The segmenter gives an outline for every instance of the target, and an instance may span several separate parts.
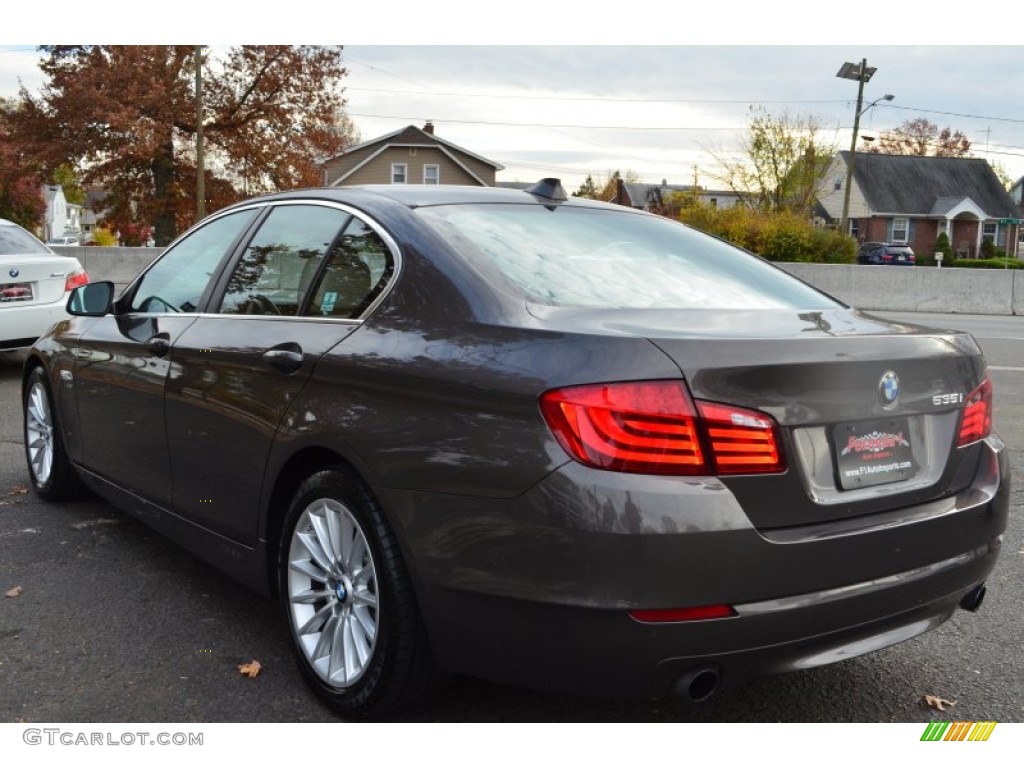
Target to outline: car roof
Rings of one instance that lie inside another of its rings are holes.
[[[320,199],[353,204],[384,198],[412,208],[436,205],[486,203],[537,204],[553,204],[551,199],[534,195],[527,191],[513,188],[452,185],[392,184],[380,184],[339,187],[322,187],[297,190],[250,199],[238,204],[243,205],[259,202],[295,199]],[[569,196],[566,200],[558,203],[628,210],[632,209],[607,203]]]

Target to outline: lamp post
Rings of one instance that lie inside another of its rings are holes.
[[[858,64],[848,62],[844,63],[837,74],[839,78],[855,80],[859,82],[857,101],[849,161],[847,167],[843,206],[841,220],[841,231],[845,234],[850,233],[848,224],[851,183],[855,164],[856,146],[860,116],[882,100],[891,101],[895,96],[887,94],[871,103],[868,107],[862,109],[864,84],[870,80],[877,68],[868,66],[865,58]]]

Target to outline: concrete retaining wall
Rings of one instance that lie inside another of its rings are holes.
[[[119,292],[124,287],[159,255],[163,252],[163,248],[125,247],[50,246],[53,251],[64,256],[71,256],[77,258],[93,281],[108,280],[114,282]]]
[[[1024,314],[1024,275],[1021,270],[967,269],[854,265],[836,265],[781,263],[780,267],[846,303],[859,308],[873,310],[938,312],[999,315]]]
[[[842,301],[856,307],[871,310],[945,312],[965,314],[1024,315],[1024,270],[961,269],[922,267],[907,267],[781,263],[780,267]],[[99,247],[73,247],[55,246],[53,251],[78,258],[93,280],[111,280],[121,289],[163,251],[159,248]]]

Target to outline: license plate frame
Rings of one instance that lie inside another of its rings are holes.
[[[886,418],[836,424],[832,429],[833,452],[838,488],[845,491],[898,482],[913,478],[919,469],[914,457],[908,420],[905,416]]]
[[[28,301],[32,301],[34,296],[33,287],[32,283],[25,282],[21,283],[10,283],[0,284],[0,303],[14,303]]]

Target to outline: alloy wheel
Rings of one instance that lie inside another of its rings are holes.
[[[301,513],[292,535],[288,554],[287,597],[291,628],[306,659],[321,680],[333,687],[346,688],[358,681],[366,671],[373,657],[379,627],[379,608],[376,570],[365,532],[357,519],[345,505],[335,499],[323,498],[314,501]]]
[[[26,403],[26,433],[30,467],[37,485],[45,485],[49,479],[52,471],[54,455],[53,424],[47,393],[43,384],[37,381],[30,389]]]

